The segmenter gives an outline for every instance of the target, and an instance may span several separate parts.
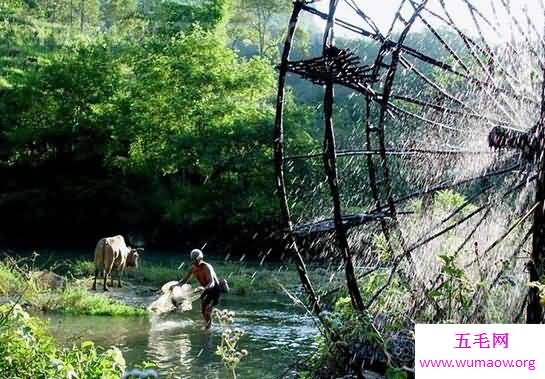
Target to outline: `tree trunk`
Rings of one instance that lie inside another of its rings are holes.
[[[84,27],[85,8],[85,0],[81,0],[80,5],[80,32],[83,33]]]
[[[283,121],[284,93],[289,55],[300,12],[302,8],[302,2],[295,2],[293,12],[290,19],[288,32],[285,41],[281,64],[279,68],[278,91],[277,98],[274,134],[274,160],[276,175],[276,189],[279,200],[283,226],[286,231],[286,249],[290,255],[294,258],[299,276],[313,312],[320,317],[321,307],[307,272],[304,261],[300,253],[294,236],[289,207],[287,201],[284,172],[283,168],[284,164],[284,134]]]
[[[363,300],[360,292],[354,270],[351,252],[348,243],[346,229],[342,219],[342,210],[338,184],[336,161],[335,141],[333,121],[333,111],[334,93],[333,82],[329,74],[326,83],[324,98],[324,111],[325,125],[323,149],[323,154],[324,168],[326,173],[333,202],[334,221],[336,238],[340,248],[344,263],[347,286],[353,307],[358,311],[362,312],[364,308]],[[331,66],[330,57],[334,39],[333,35],[334,15],[338,4],[338,0],[331,0],[328,20],[323,45],[323,56],[326,57],[326,64],[329,71]]]

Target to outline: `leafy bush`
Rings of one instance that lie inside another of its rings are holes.
[[[105,351],[95,347],[92,342],[84,342],[79,346],[74,346],[70,349],[58,349],[52,338],[46,334],[43,323],[39,320],[30,316],[19,306],[1,305],[0,310],[0,378],[19,378],[97,378],[110,379],[119,378],[125,370],[125,361],[121,352],[116,347]]]
[[[460,206],[465,203],[466,199],[465,199],[464,195],[452,190],[445,190],[437,192],[437,193],[434,199],[434,207],[444,210],[452,210]]]
[[[7,296],[14,295],[19,289],[23,288],[24,279],[19,273],[13,270],[8,264],[4,262],[0,262],[0,295]]]
[[[45,312],[53,312],[77,314],[123,316],[142,316],[147,314],[146,310],[142,308],[138,308],[124,304],[119,301],[103,296],[90,293],[86,288],[80,287],[74,284],[70,284],[65,290],[57,289],[41,289],[34,280],[30,272],[25,272],[24,269],[20,268],[15,261],[0,261],[0,295],[13,297],[17,296],[21,296],[22,301],[33,309]],[[80,264],[81,268],[86,265]]]
[[[454,255],[440,255],[439,258],[441,261],[441,272],[443,276],[443,283],[429,294],[435,301],[436,312],[441,312],[440,319],[452,320],[455,312],[459,311],[466,313],[471,306],[472,296],[476,290],[468,279],[464,270],[458,266]]]
[[[387,360],[385,353],[386,349],[385,338],[407,328],[403,320],[403,298],[409,296],[396,277],[373,304],[369,313],[361,314],[354,310],[349,296],[339,296],[333,306],[331,312],[324,312],[322,316],[326,324],[324,331],[317,339],[317,350],[299,373],[302,378],[309,379],[320,379],[342,377],[347,374],[360,370],[364,358],[375,366],[371,368],[383,373],[387,379],[407,379],[406,373],[396,367],[388,367],[396,363]],[[365,303],[388,281],[389,271],[378,271],[367,275],[364,279],[359,281],[359,287]],[[388,321],[378,330],[372,321],[371,314]],[[379,234],[375,242],[378,248],[381,239]],[[397,299],[394,303],[388,299]]]
[[[77,260],[69,263],[71,274],[77,277],[78,277],[94,275],[95,269],[95,265],[93,261],[87,260]]]

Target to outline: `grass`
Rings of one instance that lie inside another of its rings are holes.
[[[67,280],[66,289],[42,289],[31,277],[31,273],[38,270],[36,263],[33,258],[20,259],[16,260],[9,258],[0,261],[0,297],[16,298],[22,293],[21,302],[34,311],[64,313],[78,315],[139,316],[147,315],[146,309],[132,306],[99,293],[89,291],[90,285],[89,281],[93,278],[95,269],[93,260],[85,259],[57,260],[53,257],[41,263],[51,270],[63,275]],[[296,292],[300,287],[299,276],[293,267],[256,266],[246,262],[234,262],[212,261],[218,275],[228,281],[232,295],[249,296],[257,293],[274,295],[283,293],[283,287]],[[178,265],[171,262],[150,262],[144,260],[137,271],[125,273],[124,280],[134,285],[160,288],[164,283],[174,280],[180,280],[189,266],[178,269]],[[317,270],[309,270],[314,283],[322,283],[329,277]]]
[[[95,265],[93,261],[85,260],[76,260],[68,262],[68,266],[70,271],[72,275],[78,277],[89,276],[94,275],[95,269]]]
[[[144,309],[127,305],[119,301],[111,299],[107,297],[95,294],[91,294],[86,288],[76,287],[69,287],[63,291],[55,290],[46,292],[44,296],[34,296],[29,300],[34,308],[46,312],[52,312],[65,313],[75,315],[90,315],[113,316],[145,316],[148,312]]]
[[[93,261],[83,260],[48,261],[47,265],[69,278],[65,289],[43,289],[31,278],[31,272],[38,270],[33,260],[28,258],[24,260],[7,259],[0,261],[0,296],[14,298],[21,294],[22,303],[37,311],[63,313],[83,315],[134,316],[142,316],[147,314],[145,309],[132,306],[106,296],[88,291],[89,279],[93,277],[95,269]],[[238,262],[212,262],[216,269],[219,277],[227,279],[231,289],[232,294],[244,296],[257,293],[278,294],[282,293],[282,286],[291,290],[298,288],[300,283],[297,272],[291,268],[258,267]],[[137,271],[128,273],[124,278],[135,285],[145,285],[158,288],[167,282],[180,279],[186,271],[187,266],[179,270],[176,265],[144,261]],[[324,279],[322,274],[310,272],[315,280]]]
[[[259,292],[264,292],[276,294],[282,292],[281,286],[288,288],[293,288],[300,285],[298,274],[294,269],[287,269],[286,267],[275,269],[268,267],[254,267],[241,263],[219,263],[211,262],[214,267],[219,278],[226,278],[233,293],[239,295],[247,295]],[[165,264],[144,262],[137,271],[129,274],[129,278],[133,283],[150,285],[159,287],[165,283],[174,280],[180,280],[187,271],[187,266],[178,271],[177,267],[169,266]],[[317,279],[322,277],[319,275],[313,275]]]
[[[91,293],[85,288],[73,281],[68,283],[66,289],[41,289],[30,275],[31,271],[27,268],[20,268],[16,261],[0,261],[0,296],[15,298],[21,297],[21,302],[33,310],[45,312],[53,312],[83,315],[133,316],[143,316],[147,314],[146,309],[134,307],[104,296]]]
[[[297,271],[291,266],[284,266],[274,267],[270,265],[259,266],[242,262],[228,262],[211,260],[210,262],[214,267],[219,278],[225,278],[234,294],[243,296],[261,292],[276,294],[282,293],[282,288],[294,289],[300,286],[300,280]],[[127,273],[125,277],[134,284],[153,286],[158,288],[167,282],[181,279],[188,269],[187,263],[179,270],[178,263],[168,262],[150,262],[143,259],[137,271]],[[94,263],[89,260],[75,260],[67,263],[67,271],[78,278],[94,276]],[[330,274],[325,274],[319,269],[309,269],[309,273],[313,282],[325,284]]]
[[[12,270],[8,264],[4,262],[0,262],[0,296],[11,296],[16,294],[18,289],[23,288],[25,282],[23,277],[19,273],[14,270]]]

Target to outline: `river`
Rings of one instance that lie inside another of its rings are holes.
[[[220,357],[215,354],[216,346],[220,341],[221,329],[220,325],[215,325],[211,334],[204,333],[201,329],[202,325],[198,300],[191,311],[160,316],[136,317],[80,316],[49,314],[41,316],[48,321],[49,330],[62,345],[67,346],[89,340],[102,347],[116,346],[122,350],[129,368],[142,361],[154,362],[162,378],[229,378],[228,372],[224,367]],[[240,349],[246,349],[250,353],[243,360],[237,370],[237,377],[251,379],[271,379],[288,377],[291,365],[306,358],[313,350],[318,332],[312,319],[294,306],[290,299],[284,296],[261,293],[244,296],[228,294],[221,299],[218,309],[228,309],[235,312],[235,321],[233,326],[243,329],[245,333],[238,345]],[[155,299],[151,297],[142,300],[149,303]]]

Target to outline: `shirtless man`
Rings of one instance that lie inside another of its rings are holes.
[[[193,275],[201,285],[201,286],[196,289],[202,291],[201,297],[201,311],[205,324],[205,329],[210,330],[212,322],[211,317],[212,311],[214,306],[217,305],[220,295],[220,290],[219,281],[213,268],[209,263],[204,262],[203,258],[203,254],[201,250],[193,249],[190,254],[192,262],[192,266],[190,271],[185,276],[177,285],[184,285],[191,277]]]

